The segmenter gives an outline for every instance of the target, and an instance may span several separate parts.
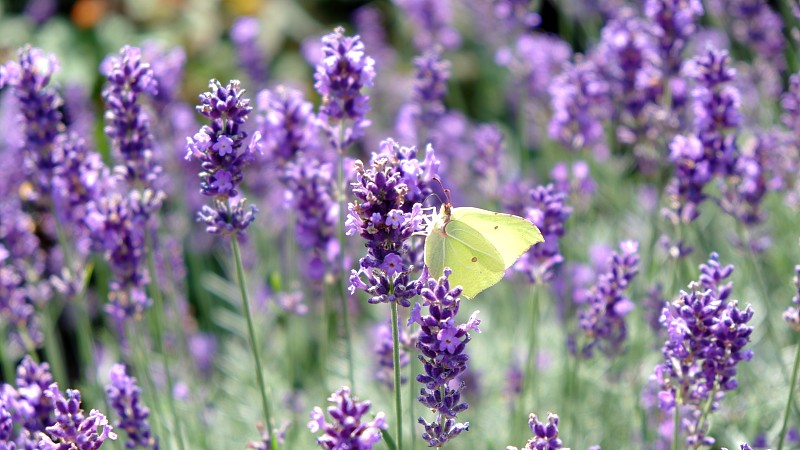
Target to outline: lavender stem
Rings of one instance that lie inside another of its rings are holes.
[[[397,450],[403,450],[402,439],[402,405],[400,389],[401,387],[399,346],[398,313],[397,301],[391,303],[392,336],[393,340],[393,355],[394,377],[395,407],[396,415],[395,419],[396,425],[396,434]]]
[[[790,413],[798,378],[798,373],[800,370],[800,343],[798,343],[790,384],[789,394],[787,398],[787,401],[783,416],[783,420],[779,438],[778,450],[782,450],[787,430]]]
[[[231,234],[231,241],[238,282],[240,289],[242,301],[243,311],[247,323],[249,340],[254,361],[257,380],[259,386],[264,416],[272,450],[278,450],[276,435],[274,433],[269,407],[267,386],[264,379],[258,346],[247,294],[242,261],[238,241],[236,234]]]

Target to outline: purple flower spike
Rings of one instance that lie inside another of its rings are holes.
[[[394,389],[393,339],[392,337],[391,322],[378,325],[374,331],[374,352],[377,357],[378,367],[375,373],[378,380],[390,389]],[[398,325],[398,330],[400,346],[399,353],[400,367],[406,367],[410,361],[410,356],[409,352],[415,345],[415,336],[410,335],[403,327]],[[400,383],[404,385],[407,381],[406,376],[401,375]]]
[[[800,265],[795,265],[795,275],[792,279],[796,289],[796,294],[792,299],[793,306],[789,307],[783,315],[784,320],[787,322],[794,331],[800,333]]]
[[[245,92],[237,80],[232,80],[225,87],[218,81],[212,79],[209,84],[210,91],[200,94],[200,104],[196,106],[196,110],[211,121],[211,125],[205,125],[192,137],[186,140],[186,160],[193,158],[200,161],[201,165],[200,179],[201,193],[214,198],[214,208],[205,206],[197,218],[208,225],[206,229],[209,233],[226,235],[237,234],[244,238],[244,231],[254,219],[254,215],[257,210],[253,205],[248,211],[244,199],[232,199],[239,194],[237,189],[243,178],[243,169],[254,161],[256,153],[261,153],[261,133],[257,130],[247,143],[248,133],[242,129],[252,108],[249,99],[243,96]]]
[[[116,428],[125,430],[129,438],[124,445],[127,449],[144,448],[154,450],[159,448],[157,440],[152,434],[148,421],[149,411],[141,402],[140,395],[141,391],[136,383],[136,379],[127,375],[125,366],[121,364],[115,364],[110,371],[111,383],[105,387],[109,405],[116,411],[120,419],[114,423]]]
[[[348,387],[342,387],[330,396],[328,400],[336,405],[327,408],[328,415],[333,419],[332,423],[326,422],[325,415],[320,407],[315,407],[310,415],[312,420],[308,423],[308,427],[312,433],[323,432],[322,436],[317,438],[317,443],[320,447],[330,450],[338,449],[371,450],[382,438],[382,430],[387,429],[384,412],[379,412],[372,421],[364,422],[362,418],[369,410],[371,405],[369,401],[359,402],[350,396],[350,391]]]
[[[80,391],[70,389],[66,390],[66,396],[59,390],[57,384],[53,383],[45,394],[54,404],[55,424],[46,428],[46,434],[42,434],[38,449],[43,450],[96,450],[100,448],[106,439],[115,440],[117,437],[105,416],[97,410],[92,410],[87,418],[83,415],[83,411],[80,407],[81,401]]]
[[[313,105],[305,100],[301,91],[279,85],[274,91],[263,90],[258,95],[258,108],[259,114],[256,119],[258,123],[258,128],[264,138],[263,149],[267,160],[279,169],[283,169],[300,154],[312,155],[317,156],[318,144],[316,140],[317,125],[313,111]]]
[[[32,433],[42,431],[54,423],[52,414],[54,406],[53,399],[45,394],[53,382],[48,363],[36,364],[30,356],[26,355],[17,367],[16,386],[16,392],[12,389],[8,393],[10,406],[14,413],[14,422],[22,424],[24,428]]]
[[[415,28],[414,43],[418,50],[426,50],[438,45],[448,49],[457,48],[461,42],[461,37],[456,29],[452,28],[452,12],[450,0],[393,0],[396,5],[402,8]]]
[[[624,320],[626,315],[635,307],[634,303],[626,296],[625,291],[638,272],[639,257],[638,252],[638,241],[624,241],[619,244],[621,253],[612,253],[609,263],[609,268],[607,272],[599,275],[595,285],[590,288],[586,300],[586,308],[579,313],[579,324],[582,331],[588,340],[583,347],[581,351],[582,356],[590,358],[593,354],[595,347],[600,347],[603,352],[611,354],[618,352],[627,335],[627,328]]]
[[[753,328],[747,325],[754,313],[749,305],[743,310],[739,309],[737,300],[728,300],[731,293],[732,283],[723,283],[733,272],[733,265],[720,266],[717,254],[712,253],[707,263],[700,266],[700,279],[689,284],[689,292],[681,291],[678,298],[663,308],[660,324],[667,329],[668,337],[662,349],[665,361],[657,366],[651,378],[661,389],[658,395],[660,408],[667,412],[678,406],[683,407],[683,426],[688,432],[686,443],[691,446],[712,445],[715,439],[707,435],[708,420],[703,420],[706,413],[716,411],[725,392],[737,388],[736,376],[738,363],[752,359],[753,352],[747,348]],[[709,400],[711,409],[706,410]]]
[[[480,332],[476,311],[471,315],[466,323],[456,324],[456,317],[459,311],[461,290],[460,286],[451,288],[448,279],[452,271],[446,267],[443,276],[438,279],[427,278],[427,271],[423,271],[424,286],[420,292],[424,304],[415,303],[408,324],[417,323],[420,327],[420,333],[416,345],[421,354],[417,356],[424,366],[424,373],[417,376],[416,380],[424,385],[420,390],[419,402],[438,415],[431,423],[421,417],[417,420],[426,429],[422,436],[431,447],[440,447],[463,432],[469,430],[469,423],[457,423],[457,415],[470,406],[461,399],[461,393],[466,386],[464,382],[453,382],[466,370],[469,357],[464,351],[467,343],[471,340],[470,331]],[[427,307],[429,315],[422,315],[422,306]]]
[[[263,84],[266,80],[267,76],[267,63],[264,57],[264,52],[259,48],[258,37],[260,30],[259,20],[254,17],[246,17],[239,17],[231,26],[230,35],[231,39],[235,45],[240,66],[247,74],[251,82],[257,85]]]
[[[374,60],[365,54],[365,48],[359,36],[346,37],[342,27],[337,27],[334,32],[323,37],[322,44],[323,59],[316,69],[315,78],[315,88],[322,97],[322,104],[318,113],[333,146],[340,151],[362,136],[365,128],[371,124],[366,118],[366,114],[370,110],[369,97],[361,93],[363,88],[373,86],[375,75]],[[345,126],[344,122],[349,122],[341,134],[338,126]]]
[[[424,161],[418,161],[416,148],[401,147],[390,138],[381,143],[381,152],[374,154],[369,166],[360,161],[356,161],[356,182],[351,184],[356,201],[348,205],[349,211],[345,226],[347,235],[357,234],[366,240],[367,255],[360,259],[360,268],[351,272],[351,293],[357,289],[366,291],[370,296],[369,303],[396,302],[406,307],[410,306],[410,299],[417,294],[420,284],[409,276],[414,264],[420,263],[417,249],[412,247],[409,239],[415,233],[424,230],[422,202],[432,192],[431,183],[439,164],[429,146]]]
[[[521,450],[558,450],[562,448],[562,442],[558,436],[558,427],[559,419],[558,415],[552,413],[548,413],[547,423],[540,422],[538,418],[535,414],[531,413],[529,417],[529,427],[533,435]],[[515,447],[509,446],[506,450],[519,450]],[[591,447],[599,449],[600,447]]]
[[[124,45],[117,56],[108,56],[101,64],[101,73],[109,80],[103,92],[103,98],[106,102],[105,125],[104,131],[111,141],[114,150],[125,165],[120,167],[126,179],[132,182],[140,182],[147,186],[151,186],[161,170],[156,161],[154,153],[155,141],[151,131],[150,118],[143,108],[140,96],[144,93],[154,98],[158,93],[158,84],[150,64],[143,61],[141,49]]]
[[[701,0],[647,0],[644,5],[644,13],[656,26],[654,33],[658,41],[658,46],[667,77],[679,74],[682,64],[681,54],[696,29],[696,20],[703,15],[704,11]]]

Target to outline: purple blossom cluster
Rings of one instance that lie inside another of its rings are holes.
[[[104,132],[109,138],[117,157],[121,159],[122,164],[114,169],[134,186],[140,187],[152,187],[161,169],[156,159],[155,150],[156,143],[151,129],[150,118],[143,106],[144,95],[154,96],[158,95],[158,84],[150,64],[143,60],[141,48],[124,46],[116,56],[111,55],[102,62],[100,69],[102,74],[107,78],[108,82],[103,92],[103,98],[106,103]]]
[[[691,37],[696,31],[696,20],[704,14],[703,6],[701,0],[647,0],[644,5],[644,12],[652,24],[656,25],[652,32],[657,41],[657,46],[662,64],[662,69],[666,77],[671,77],[679,74],[683,63],[682,53]]]
[[[249,134],[242,128],[252,108],[238,81],[232,79],[225,87],[218,81],[212,79],[209,83],[209,91],[200,95],[200,104],[196,106],[197,112],[212,121],[210,125],[205,125],[191,138],[187,137],[185,159],[195,158],[201,162],[200,181],[200,193],[214,198],[214,208],[205,205],[197,217],[207,225],[206,231],[215,234],[244,236],[244,231],[254,219],[256,208],[252,204],[249,211],[245,209],[245,198],[235,198],[239,193],[237,189],[243,178],[243,169],[254,160],[256,152],[260,152],[261,144],[261,133],[257,130],[245,146]]]
[[[327,407],[327,414],[333,419],[331,423],[326,422],[324,411],[318,406],[313,409],[308,427],[312,433],[323,432],[321,436],[317,438],[317,443],[320,447],[330,450],[340,449],[371,450],[382,438],[382,430],[387,429],[384,412],[380,412],[368,423],[362,419],[369,410],[372,404],[368,401],[359,402],[351,396],[349,387],[342,387],[331,395],[328,400],[336,405]]]
[[[110,382],[106,387],[107,402],[120,418],[114,422],[115,428],[125,430],[128,437],[124,447],[128,449],[142,448],[154,450],[159,450],[158,441],[152,434],[149,422],[149,410],[141,402],[141,391],[136,382],[135,378],[128,376],[124,365],[115,363],[110,372]]]
[[[300,154],[322,157],[317,140],[317,125],[316,118],[313,112],[313,105],[305,99],[301,91],[279,85],[275,90],[262,90],[257,97],[257,104],[258,114],[256,118],[258,125],[258,129],[263,137],[263,151],[266,159],[279,170],[278,177],[286,177],[282,173],[288,163],[294,161]]]
[[[393,341],[391,323],[385,323],[376,327],[374,331],[374,353],[377,358],[377,369],[375,373],[377,379],[390,389],[394,389],[394,376]],[[410,352],[415,346],[416,336],[411,334],[398,324],[399,362],[400,367],[406,367],[410,362]],[[407,378],[401,374],[400,383],[405,385]]]
[[[461,37],[457,30],[452,26],[453,17],[451,0],[394,0],[395,4],[400,7],[413,25],[414,31],[414,43],[417,49],[421,51],[430,49],[437,45],[449,49],[457,48],[461,42]]]
[[[417,158],[417,150],[413,147],[402,147],[390,138],[381,143],[381,152],[373,155],[368,167],[358,160],[355,165],[356,181],[351,184],[356,201],[348,205],[349,211],[345,226],[347,235],[357,234],[366,240],[367,255],[360,259],[359,270],[353,270],[350,277],[350,291],[363,290],[370,295],[369,303],[396,302],[406,307],[411,306],[410,299],[418,294],[419,281],[411,279],[411,272],[419,259],[409,240],[413,234],[424,230],[423,200],[433,191],[430,186],[438,168],[438,162],[430,146],[422,163]]]
[[[314,87],[323,98],[319,113],[319,118],[323,128],[329,136],[331,144],[340,152],[363,135],[364,129],[370,125],[370,121],[365,118],[370,109],[369,98],[362,90],[373,85],[375,77],[374,60],[365,54],[364,45],[359,36],[348,37],[344,35],[344,28],[338,27],[331,33],[322,38],[322,47],[323,59],[317,66]]]
[[[565,204],[567,193],[559,190],[552,184],[538,186],[530,190],[527,199],[522,202],[522,211],[517,211],[521,207],[513,205],[509,205],[511,212],[519,212],[534,224],[541,231],[544,238],[544,242],[536,244],[514,264],[514,269],[527,275],[531,283],[546,283],[552,278],[555,269],[563,260],[558,240],[565,235],[565,224],[573,209]]]
[[[416,347],[420,353],[418,357],[423,364],[424,373],[417,376],[416,380],[424,385],[420,390],[418,401],[437,415],[430,423],[421,416],[418,420],[425,430],[422,436],[430,447],[440,447],[465,431],[469,431],[469,423],[457,423],[457,415],[468,408],[468,404],[461,399],[461,394],[467,385],[463,382],[451,383],[465,372],[469,358],[465,351],[466,344],[471,340],[470,331],[480,332],[478,326],[481,322],[477,317],[478,311],[473,312],[466,323],[458,324],[456,320],[460,305],[461,288],[458,286],[451,289],[448,279],[451,273],[450,268],[445,268],[443,276],[438,279],[429,278],[426,271],[424,285],[420,292],[423,304],[415,303],[408,324],[416,323],[421,327],[416,343]],[[428,315],[423,315],[422,307],[427,307]]]
[[[737,365],[742,361],[749,361],[753,355],[753,351],[747,348],[753,329],[747,324],[754,314],[749,304],[744,310],[738,308],[738,301],[729,301],[732,289],[732,282],[724,283],[734,269],[733,265],[721,266],[717,253],[712,253],[707,263],[700,264],[700,279],[689,284],[689,291],[681,291],[678,298],[662,309],[661,324],[666,328],[668,337],[662,349],[665,361],[657,366],[651,378],[661,389],[658,395],[660,408],[666,412],[681,406],[684,413],[680,424],[688,433],[686,441],[688,445],[713,445],[714,438],[707,435],[708,427],[707,414],[719,409],[719,402],[727,392],[737,387]]]
[[[17,368],[16,389],[7,383],[0,386],[0,449],[7,450],[25,449],[58,450],[95,450],[101,447],[106,439],[117,439],[105,416],[97,410],[92,410],[88,417],[83,414],[80,391],[67,389],[66,395],[60,391],[51,374],[47,363],[38,364],[27,354]]]
[[[796,294],[792,299],[793,306],[790,306],[783,315],[784,319],[794,331],[800,333],[800,265],[795,266],[795,275],[792,279],[796,289]]]
[[[563,65],[568,62],[572,54],[572,50],[568,44],[558,37],[540,33],[527,33],[520,35],[512,47],[506,47],[499,49],[495,57],[498,63],[507,67],[518,86],[522,86],[526,93],[531,99],[546,100],[548,94],[547,89],[554,77],[560,72]],[[504,3],[512,3],[513,0]]]
[[[531,413],[528,420],[529,427],[533,435],[521,450],[557,450],[561,449],[563,444],[558,435],[558,430],[559,416],[553,413],[548,413],[547,422],[545,423],[540,421],[536,414]],[[505,450],[519,450],[517,447],[509,446]]]
[[[265,83],[267,78],[267,61],[265,60],[264,51],[259,48],[258,37],[261,30],[259,21],[256,17],[244,16],[239,18],[231,25],[230,36],[234,44],[240,66],[247,74],[251,82],[256,85],[261,85]]]
[[[592,357],[596,348],[600,348],[605,354],[616,354],[627,336],[627,330],[625,318],[636,306],[627,296],[625,291],[639,271],[639,244],[635,241],[624,241],[619,244],[620,252],[613,252],[609,258],[608,271],[599,275],[594,285],[589,288],[585,296],[585,308],[579,312],[579,326],[586,340],[581,349],[581,355],[587,358]]]

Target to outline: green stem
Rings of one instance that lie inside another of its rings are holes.
[[[53,376],[56,381],[63,384],[67,381],[66,376],[65,365],[63,360],[64,352],[61,339],[56,337],[58,330],[57,322],[58,312],[55,308],[61,309],[54,302],[50,302],[44,306],[44,310],[42,316],[42,328],[44,332],[44,348],[46,356],[46,360],[50,365]]]
[[[538,341],[539,303],[539,288],[537,284],[532,287],[532,297],[530,303],[530,321],[528,325],[529,335],[529,341],[528,352],[526,362],[526,372],[522,399],[530,395],[530,411],[535,411],[537,404],[538,390],[537,369],[536,364]]]
[[[414,407],[416,397],[415,384],[413,383],[415,370],[414,371],[415,366],[414,361],[417,359],[412,357],[409,362],[409,375],[408,379],[409,391],[409,401],[408,405],[409,419],[409,430],[411,430],[410,449],[415,450],[415,441],[413,432],[416,421]]]
[[[339,123],[339,137],[337,143],[337,179],[338,201],[337,226],[337,233],[339,244],[340,267],[337,269],[341,272],[339,277],[341,308],[347,356],[348,370],[348,378],[352,392],[356,393],[352,344],[349,319],[348,294],[346,279],[348,275],[345,273],[346,259],[345,250],[344,213],[346,206],[345,198],[344,171],[344,149],[341,144],[344,138],[344,120]]]
[[[674,411],[673,424],[673,428],[672,450],[679,450],[679,445],[678,445],[680,434],[680,419],[678,403],[676,402],[673,407]]]
[[[794,397],[795,389],[797,384],[798,372],[800,369],[800,342],[797,346],[797,351],[795,355],[795,359],[791,377],[789,392],[786,405],[784,412],[783,420],[779,439],[778,450],[782,450],[787,430],[791,407]]]
[[[155,340],[156,350],[161,356],[168,391],[166,396],[169,409],[172,416],[175,432],[180,450],[186,450],[186,448],[181,427],[181,421],[176,408],[173,392],[174,384],[171,373],[170,366],[170,360],[164,347],[164,302],[162,292],[158,280],[158,276],[156,270],[152,238],[149,228],[145,232],[148,268],[150,279],[149,285],[151,295],[154,301],[154,305],[151,309],[154,321]]]
[[[399,341],[398,318],[398,309],[397,302],[391,302],[392,333],[393,343],[394,386],[395,395],[396,425],[396,434],[397,450],[403,450],[402,442],[403,438],[402,431],[402,405],[400,389],[400,370]]]
[[[236,270],[242,301],[243,312],[246,319],[248,330],[248,334],[255,367],[256,376],[260,391],[262,406],[272,450],[278,450],[277,441],[272,424],[269,406],[267,386],[264,379],[255,330],[250,310],[245,281],[243,266],[237,237],[234,233],[231,237],[231,242]]]
[[[5,382],[10,384],[14,383],[15,377],[15,369],[14,364],[10,357],[6,351],[7,345],[0,345],[0,364],[2,364],[3,370],[2,372],[4,377]],[[1,331],[7,336],[6,330],[4,327]]]
[[[157,420],[154,420],[156,436],[160,436],[163,440],[167,441],[167,433],[163,423],[162,403],[158,401],[159,396],[150,372],[149,367],[145,353],[142,349],[141,344],[142,340],[137,337],[137,332],[134,328],[137,322],[128,319],[123,325],[129,349],[134,374],[145,384],[143,391],[146,397],[145,401],[154,409]]]
[[[86,294],[93,269],[93,264],[90,262],[87,267],[82,285],[80,290],[75,297],[75,306],[77,310],[77,328],[78,354],[81,363],[81,367],[85,369],[87,378],[91,386],[92,393],[95,401],[99,401],[104,397],[103,393],[103,389],[99,382],[97,375],[97,368],[94,357],[92,331],[92,327],[88,308],[86,300]]]

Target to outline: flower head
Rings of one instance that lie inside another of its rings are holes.
[[[562,442],[558,436],[558,430],[559,416],[553,413],[548,413],[547,423],[540,422],[538,418],[535,414],[531,413],[529,417],[529,427],[533,435],[521,450],[558,450],[562,448]],[[506,450],[519,450],[515,447],[509,446]]]
[[[312,420],[308,424],[308,428],[312,433],[323,432],[321,436],[317,438],[317,443],[320,447],[330,450],[338,449],[371,450],[382,438],[381,430],[387,429],[384,413],[380,412],[370,422],[364,422],[362,418],[369,410],[371,405],[369,401],[359,402],[350,396],[350,390],[346,387],[342,387],[331,395],[327,400],[335,404],[327,409],[328,414],[334,420],[330,423],[326,422],[325,415],[320,407],[315,407],[310,416]]]
[[[139,447],[154,450],[159,450],[157,439],[153,436],[148,422],[149,410],[141,402],[140,389],[136,383],[136,379],[127,375],[125,366],[121,364],[115,364],[111,369],[110,376],[112,381],[105,387],[109,405],[115,410],[120,419],[114,423],[116,428],[125,430],[128,436],[125,446],[131,449]]]
[[[96,450],[100,448],[106,439],[116,440],[117,435],[113,433],[106,417],[97,410],[92,410],[88,417],[84,416],[83,411],[80,407],[81,401],[80,391],[68,389],[64,396],[55,383],[50,386],[45,394],[54,403],[55,423],[46,429],[46,433],[42,435],[38,449],[43,450]]]

